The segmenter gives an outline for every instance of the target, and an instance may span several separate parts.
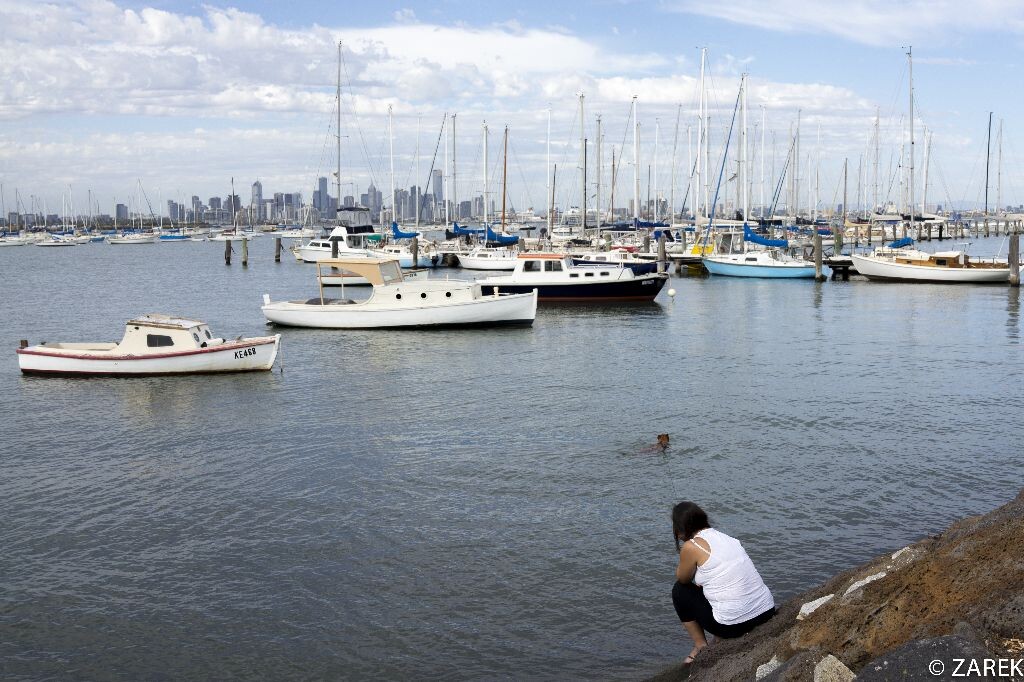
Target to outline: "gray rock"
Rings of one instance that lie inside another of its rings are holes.
[[[834,594],[829,594],[825,596],[808,602],[802,605],[796,618],[798,620],[803,620],[820,607],[831,600],[834,596]]]
[[[778,659],[777,655],[773,655],[769,661],[759,666],[758,667],[755,674],[755,679],[760,680],[773,672],[781,666],[782,662]]]
[[[962,628],[958,628],[956,634],[927,639],[912,641],[865,664],[856,678],[860,682],[886,682],[897,680],[903,682],[945,680],[955,680],[960,678],[953,676],[957,665],[955,659],[980,660],[992,656],[984,646]],[[965,667],[960,672],[967,672]]]
[[[857,677],[847,666],[834,656],[829,654],[815,665],[813,678],[814,682],[851,682]]]

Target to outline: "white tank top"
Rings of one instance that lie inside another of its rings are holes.
[[[709,557],[704,564],[697,567],[693,582],[702,588],[711,606],[716,621],[724,625],[738,624],[754,618],[774,607],[774,599],[739,541],[712,528],[699,531],[695,536],[704,540],[711,549]],[[707,553],[699,544],[694,543],[701,552]]]

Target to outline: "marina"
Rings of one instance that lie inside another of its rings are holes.
[[[114,667],[135,678],[156,666],[173,676],[290,675],[297,655],[313,677],[489,676],[495,669],[548,671],[561,676],[633,676],[678,661],[678,636],[668,613],[651,614],[671,586],[657,568],[672,556],[658,501],[685,496],[721,499],[717,522],[749,537],[770,533],[775,550],[752,549],[778,600],[842,569],[1013,496],[1024,469],[1015,454],[1020,432],[1015,420],[990,417],[1024,411],[1015,378],[1022,371],[1020,289],[1006,286],[872,283],[860,277],[820,283],[673,275],[653,304],[541,304],[532,328],[389,332],[280,328],[285,370],[232,376],[85,380],[20,377],[11,349],[0,387],[18,408],[6,414],[2,456],[9,472],[0,484],[8,520],[3,533],[8,623],[47,621],[46,629],[7,628],[3,651],[22,651],[13,670],[58,674],[72,666],[86,677]],[[10,249],[0,252],[0,268],[25,291],[48,290],[45,306],[22,295],[2,298],[3,346],[14,349],[21,339],[78,339],[123,326],[126,310],[168,310],[168,305],[212,322],[225,338],[259,330],[261,293],[316,296],[315,266],[275,257],[272,238],[252,243],[249,267],[225,266],[216,244],[156,245],[148,259],[100,244],[58,250]],[[670,450],[650,452],[651,434],[672,431]],[[62,599],[30,598],[41,580]],[[43,637],[56,652],[31,654]],[[182,280],[179,273],[199,267],[205,276]],[[229,633],[230,655],[214,632]]]

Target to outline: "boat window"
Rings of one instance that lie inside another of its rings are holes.
[[[946,266],[948,265],[948,261],[946,259],[942,258],[938,258],[937,260],[936,258],[936,265],[939,266]]]
[[[200,338],[198,334],[196,333],[194,333],[192,334],[196,342],[196,343],[200,343]]]
[[[746,257],[745,260],[747,262],[756,262],[758,258],[754,257]]]
[[[593,277],[595,273],[591,272],[587,272],[583,274],[586,277]]]
[[[580,274],[576,273],[570,273],[569,276],[571,278],[578,278]]]
[[[599,256],[595,258],[595,260],[600,261],[607,261],[607,257],[603,256]]]
[[[524,263],[524,272],[539,272],[541,268],[540,267],[540,262],[531,260],[529,260]]]
[[[397,295],[396,293],[396,299],[400,300],[402,298],[402,294],[398,293]]]
[[[212,339],[212,336],[210,331],[208,330],[210,329],[206,329],[204,332],[207,339]]]
[[[150,334],[147,335],[147,347],[168,347],[174,345],[173,340],[170,336]]]
[[[453,295],[452,294],[450,291],[445,293],[446,297],[449,298]]]
[[[559,261],[546,261],[545,264],[545,271],[553,271],[558,272],[562,271],[562,263]]]
[[[422,293],[421,294],[421,298],[423,299],[427,298],[427,294],[424,292]]]
[[[602,276],[610,276],[610,273],[607,271],[603,271],[599,273],[601,277]]]

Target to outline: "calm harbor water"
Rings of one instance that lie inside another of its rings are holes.
[[[701,502],[720,528],[741,538],[778,601],[879,553],[904,546],[964,515],[983,512],[1011,498],[1022,484],[1020,293],[1007,287],[791,282],[675,277],[677,295],[644,307],[541,307],[533,329],[387,333],[283,330],[284,372],[208,377],[73,380],[22,378],[13,352],[19,340],[118,340],[125,320],[142,312],[167,312],[202,318],[221,336],[262,333],[261,294],[294,298],[315,292],[312,266],[272,261],[272,239],[252,243],[249,268],[223,266],[221,243],[0,249],[3,418],[0,422],[0,669],[4,678],[168,679],[173,678],[634,678],[679,660],[690,649],[669,601],[675,557],[667,512],[680,498]],[[667,453],[651,448],[662,431],[672,435]]]

